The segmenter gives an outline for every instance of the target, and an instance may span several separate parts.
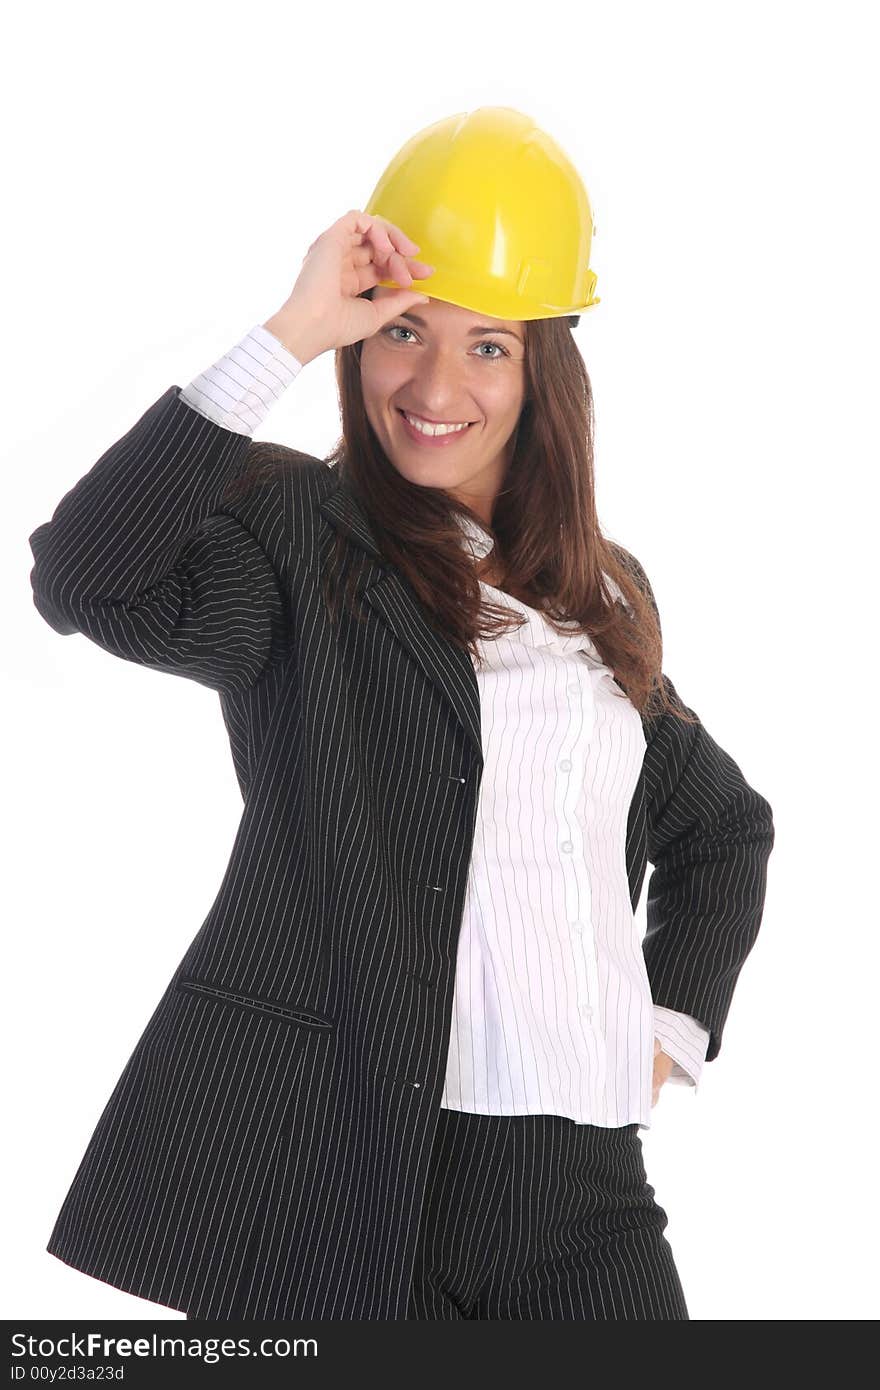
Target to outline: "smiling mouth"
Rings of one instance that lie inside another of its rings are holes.
[[[434,421],[428,420],[414,412],[410,411],[406,411],[402,408],[397,408],[400,414],[405,417],[408,414],[421,421],[426,424],[433,425],[445,424],[454,425],[462,424],[469,425],[477,422],[469,421]]]

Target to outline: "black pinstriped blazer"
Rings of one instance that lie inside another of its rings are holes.
[[[68,493],[31,536],[33,601],[43,618],[60,634],[81,632],[106,650],[147,667],[192,679],[218,692],[245,807],[220,889],[108,1098],[53,1228],[46,1249],[77,1269],[135,1295],[205,1318],[404,1319],[427,1167],[445,1073],[456,959],[482,767],[478,686],[469,655],[434,633],[400,574],[382,560],[363,510],[324,462],[290,449],[287,474],[229,506],[221,495],[259,449],[282,449],[221,428],[181,401],[172,385]],[[774,833],[771,808],[706,730],[664,715],[645,722],[647,749],[627,822],[626,862],[634,910],[650,860],[644,954],[654,1002],[696,1017],[712,1032],[706,1060],[717,1057],[735,983],[759,929]],[[359,550],[364,622],[347,613],[331,628],[319,580],[338,530]]]

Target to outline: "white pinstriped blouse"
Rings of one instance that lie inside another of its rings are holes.
[[[654,1036],[675,1063],[669,1080],[697,1088],[709,1040],[709,1030],[687,1014],[654,1005],[630,900],[625,857],[626,820],[646,749],[641,719],[588,637],[573,630],[558,634],[541,613],[497,588],[482,584],[487,596],[525,616],[525,626],[479,644],[480,663],[476,663],[484,762],[474,843],[458,948],[450,1041],[442,1106],[492,1115],[552,1113],[601,1127],[651,1126]],[[252,435],[302,366],[269,330],[257,324],[236,346],[181,391],[181,400],[226,429]],[[475,557],[487,553],[493,541],[481,526],[467,522],[461,539]]]

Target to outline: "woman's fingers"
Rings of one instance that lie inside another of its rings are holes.
[[[351,252],[351,260],[354,267],[358,269],[375,264],[377,259],[370,243],[365,242],[359,246],[353,248]],[[421,261],[411,256],[405,256],[404,259],[412,275],[428,275],[433,273],[436,267]]]
[[[405,255],[394,245],[390,236],[380,228],[373,228],[368,235],[375,249],[374,257],[376,264],[384,268],[387,278],[395,279],[399,284],[406,284],[411,283],[412,277],[407,267]]]
[[[378,265],[387,269],[386,278],[393,278],[400,284],[411,284],[413,277],[406,263],[420,247],[399,228],[379,215],[361,214],[355,222],[354,234],[363,238],[361,245],[368,243],[372,248],[373,258]]]
[[[409,287],[415,278],[424,278],[434,273],[434,267],[396,249],[390,237],[384,238],[374,237],[368,232],[366,239],[359,245],[352,248],[351,255],[352,265],[361,273],[372,267],[376,268],[376,283],[383,278],[394,279],[397,283]],[[364,279],[359,292],[369,287],[369,282]],[[407,244],[414,244],[401,233],[402,241]]]
[[[376,248],[377,252],[386,259],[395,251],[412,257],[420,247],[397,226],[378,214],[367,214],[354,208],[342,220],[346,225],[353,240],[368,237]]]
[[[398,252],[394,252],[388,262],[390,270],[388,278],[395,280],[397,284],[406,287],[412,284],[413,278],[404,256]]]
[[[389,245],[393,242],[400,251],[414,254],[420,247],[398,227],[377,214],[373,219],[379,235],[383,235],[387,238]]]
[[[357,277],[357,294],[361,295],[366,290],[374,287],[383,279],[395,279],[399,283],[397,276],[390,272],[390,268],[378,267],[372,256],[367,254],[354,269]],[[415,289],[415,284],[418,279],[427,278],[434,274],[434,267],[422,262],[410,260],[408,268],[411,278],[411,288]]]
[[[432,276],[435,267],[413,259],[419,247],[402,229],[382,218],[352,208],[311,244],[283,311],[291,320],[314,327],[307,346],[316,346],[313,356],[330,348],[342,348],[370,336],[392,312],[406,310],[415,300],[424,301],[428,296],[415,293],[415,280]],[[380,280],[400,287],[390,300],[383,295],[381,307],[361,299],[363,292],[376,286]]]

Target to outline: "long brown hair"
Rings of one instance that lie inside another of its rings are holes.
[[[544,612],[549,621],[576,623],[592,640],[635,708],[646,718],[670,712],[690,724],[697,718],[670,695],[662,678],[662,637],[658,611],[646,574],[633,555],[602,535],[596,512],[594,480],[594,412],[590,377],[565,318],[526,321],[526,392],[510,464],[493,509],[491,526],[443,489],[413,484],[392,465],[369,423],[361,389],[360,342],[334,350],[342,430],[336,445],[324,460],[344,480],[366,514],[384,558],[410,586],[429,620],[447,639],[479,658],[476,643],[519,626],[520,616],[487,600],[481,590],[474,561],[462,544],[460,518],[470,518],[492,533],[499,575],[498,586]],[[339,531],[324,580],[324,596],[333,619],[344,601],[360,617],[354,593],[359,577],[346,537]],[[246,474],[235,481],[237,491],[256,475]]]

